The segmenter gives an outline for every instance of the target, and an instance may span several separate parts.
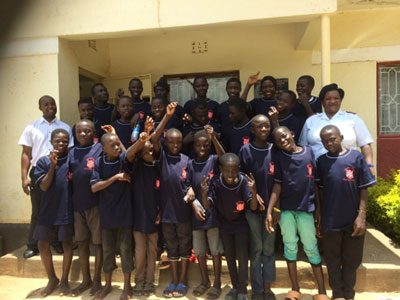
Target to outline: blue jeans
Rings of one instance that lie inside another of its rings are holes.
[[[265,221],[265,216],[253,212],[249,210],[246,211],[246,216],[250,229],[250,248],[249,253],[251,265],[250,266],[250,272],[252,291],[258,293],[263,292],[263,282],[272,282],[276,280],[275,253],[275,232],[270,233],[266,230]]]
[[[280,224],[284,247],[284,257],[289,261],[297,261],[298,243],[298,234],[299,234],[305,252],[310,263],[314,265],[317,265],[321,263],[321,258],[318,250],[315,227],[313,214],[307,212],[286,210],[281,212]]]

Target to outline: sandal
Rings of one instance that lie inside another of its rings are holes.
[[[291,289],[285,297],[285,300],[299,300],[301,298],[302,294],[300,292],[292,290]]]
[[[270,292],[264,292],[263,295],[263,299],[266,300],[276,300],[276,297],[274,293],[269,291]]]
[[[132,291],[133,295],[138,296],[144,295],[143,294],[143,285],[136,284],[132,289]]]
[[[177,286],[174,284],[172,283],[168,285],[163,292],[163,296],[167,298],[171,298],[173,297],[173,293],[175,290]]]
[[[202,295],[206,292],[206,290],[210,288],[210,283],[209,283],[206,285],[205,285],[202,283],[196,287],[193,291],[193,295],[198,297]]]
[[[330,300],[330,298],[325,294],[317,294],[313,296],[313,300]]]
[[[155,293],[155,288],[154,284],[150,283],[146,283],[144,286],[143,290],[143,294],[146,296],[149,296]]]
[[[232,288],[225,296],[225,300],[236,300],[238,296],[238,291],[236,289]]]
[[[188,288],[185,284],[181,283],[179,283],[176,287],[172,295],[174,298],[178,298],[183,297],[186,295]]]
[[[207,299],[218,299],[221,294],[221,288],[218,288],[213,286],[209,291],[206,296]]]

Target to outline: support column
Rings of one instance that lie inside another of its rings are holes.
[[[321,16],[321,53],[322,61],[321,65],[322,69],[321,75],[322,73],[322,86],[326,85],[330,83],[331,83],[331,60],[330,37],[330,16],[326,14],[322,15]]]

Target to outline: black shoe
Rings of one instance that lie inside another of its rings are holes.
[[[53,244],[52,245],[52,246],[57,253],[59,254],[63,254],[64,252],[63,248],[61,243],[55,243]]]
[[[36,255],[39,253],[38,249],[31,249],[29,248],[25,250],[23,254],[23,256],[26,260],[27,259]]]

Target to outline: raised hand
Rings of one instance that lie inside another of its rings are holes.
[[[58,150],[52,150],[49,155],[50,160],[52,164],[56,165],[58,161]]]
[[[146,117],[145,126],[145,131],[149,136],[150,134],[150,132],[154,129],[155,125],[155,123],[153,119],[149,116]]]
[[[116,132],[113,126],[109,125],[104,125],[100,127],[102,128],[101,129],[107,133],[109,133],[116,134]]]
[[[191,124],[192,122],[192,116],[188,114],[185,113],[182,119],[185,123],[186,124]]]
[[[166,109],[166,113],[169,117],[170,116],[174,115],[176,108],[178,104],[178,102],[172,102],[169,104],[168,105]]]
[[[119,88],[116,92],[115,95],[116,99],[120,99],[124,94],[124,90],[123,88]]]
[[[256,193],[256,184],[253,174],[252,175],[251,171],[249,175],[245,174],[246,179],[247,177],[248,182],[248,186],[251,191],[251,192]]]
[[[248,84],[250,85],[254,85],[259,80],[259,76],[260,72],[259,70],[256,74],[249,76],[248,80]]]
[[[210,125],[206,125],[205,124],[204,129],[206,133],[210,139],[211,140],[213,138],[214,134],[214,128]]]

